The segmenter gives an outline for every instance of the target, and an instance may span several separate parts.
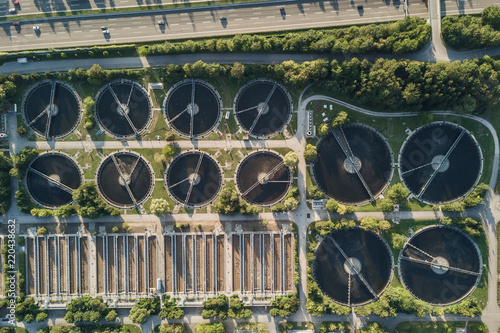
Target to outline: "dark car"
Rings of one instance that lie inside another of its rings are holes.
[[[285,13],[285,8],[283,7],[280,8],[280,12],[283,16]]]
[[[358,5],[357,8],[359,10],[363,10],[363,5]]]
[[[223,16],[224,17],[220,17],[220,21],[224,23],[225,22],[227,22],[227,18]]]

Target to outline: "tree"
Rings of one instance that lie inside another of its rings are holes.
[[[330,212],[336,213],[338,211],[339,205],[337,201],[333,199],[329,199],[326,204],[326,209]]]
[[[88,82],[94,85],[101,85],[107,78],[107,72],[101,68],[98,64],[94,64],[88,71],[87,69]]]
[[[274,298],[276,299],[271,302],[271,308],[269,312],[270,316],[274,317],[279,316],[283,318],[287,318],[288,317],[299,309],[300,302],[298,297],[297,292],[284,296],[279,296]]]
[[[129,317],[134,323],[143,324],[148,319],[150,315],[154,314],[158,314],[160,311],[160,300],[157,296],[152,298],[142,298],[137,302],[134,305],[130,311]]]
[[[253,314],[251,309],[248,307],[243,306],[243,302],[239,299],[238,295],[232,295],[229,300],[229,304],[228,317],[236,319],[247,319],[251,318]]]
[[[162,150],[162,152],[166,159],[167,162],[169,160],[178,153],[178,149],[172,144],[167,144]]]
[[[378,220],[372,217],[366,217],[362,219],[360,225],[363,229],[370,231],[378,231]]]
[[[324,135],[328,134],[328,133],[330,129],[329,125],[326,123],[321,123],[317,128],[316,134],[320,136],[324,136]]]
[[[164,324],[160,326],[159,327],[159,333],[187,333],[187,330],[185,325],[183,324]]]
[[[402,183],[397,183],[393,185],[385,192],[385,197],[389,199],[395,204],[401,204],[405,202],[409,194],[408,190],[406,189]]]
[[[93,183],[89,182],[85,182],[82,186],[73,191],[73,200],[77,202],[80,206],[78,212],[82,217],[86,217],[94,219],[104,215],[108,215],[115,216],[119,215],[119,210],[108,205],[103,201],[99,195],[96,187]]]
[[[224,324],[219,322],[220,323],[201,323],[196,325],[195,328],[195,332],[198,333],[225,333],[225,329]]]
[[[233,65],[230,72],[232,78],[239,80],[245,75],[245,66],[240,63],[237,62],[233,64]]]
[[[283,201],[284,208],[288,211],[295,210],[298,206],[299,203],[297,199],[290,197],[291,198],[286,198],[284,202]]]
[[[380,203],[380,207],[382,211],[387,212],[394,211],[395,207],[394,204],[391,199],[387,198],[384,198]]]
[[[89,322],[96,323],[106,316],[110,310],[107,305],[103,302],[102,297],[93,298],[90,296],[84,296],[80,298],[72,299],[71,302],[66,305],[66,312],[65,319],[68,323],[79,322]]]
[[[317,150],[316,146],[309,144],[307,144],[304,151],[304,157],[307,163],[311,162],[315,160],[317,156]]]
[[[117,317],[117,312],[114,310],[110,310],[108,314],[105,316],[105,320],[108,321],[115,321]]]
[[[22,124],[18,126],[17,131],[18,134],[23,137],[27,135],[28,133],[28,128],[23,124]]]
[[[175,134],[171,131],[167,131],[165,134],[165,140],[168,141],[174,141],[175,139]]]
[[[354,207],[352,206],[347,206],[343,204],[339,204],[337,211],[338,214],[343,215],[350,214],[354,212]]]
[[[218,317],[219,319],[224,320],[228,318],[229,302],[228,297],[224,295],[220,295],[209,299],[203,303],[202,318],[206,319]]]
[[[163,306],[158,315],[162,320],[167,319],[173,320],[174,319],[179,319],[183,318],[185,314],[183,309],[177,306],[176,303],[175,299],[171,298],[167,295],[165,295],[164,298]]]
[[[404,245],[405,243],[405,239],[403,235],[395,233],[392,233],[391,236],[391,243],[393,248],[399,250],[397,249],[401,249]]]
[[[289,167],[293,168],[297,166],[299,162],[298,154],[293,151],[289,151],[284,157],[284,164]]]
[[[493,5],[487,7],[482,11],[481,16],[483,24],[488,25],[490,25],[493,29],[498,30],[500,30],[500,7]]]
[[[166,215],[170,213],[170,209],[169,204],[167,200],[163,198],[157,198],[152,200],[150,208],[151,213],[159,216]]]
[[[337,116],[336,116],[332,122],[332,128],[334,128],[342,126],[348,124],[350,121],[349,117],[348,119],[348,114],[344,111],[340,111]]]
[[[319,200],[323,198],[323,194],[319,188],[316,186],[314,185],[309,188],[308,193],[311,198],[317,200]]]
[[[114,233],[118,233],[119,232],[119,228],[115,226],[115,227],[112,228],[112,232]]]
[[[37,230],[37,234],[40,235],[44,235],[48,234],[48,232],[47,228],[43,227],[38,227]]]

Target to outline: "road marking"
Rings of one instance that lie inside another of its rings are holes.
[[[128,30],[132,28],[130,27],[124,27],[121,29],[126,30]]]
[[[83,31],[79,30],[76,30],[72,32],[76,33],[80,33]]]
[[[275,18],[275,16],[267,16],[266,18],[270,19]]]
[[[235,21],[241,21],[244,19],[242,18],[239,18],[235,19]]]
[[[212,22],[213,21],[202,21],[202,24],[208,24]]]
[[[354,11],[354,9],[348,9],[345,11],[349,12]]]
[[[257,20],[260,18],[258,17],[254,17],[250,18],[250,20]]]
[[[147,26],[140,26],[137,28],[142,29],[147,28]]]
[[[380,9],[384,9],[388,7],[386,6],[382,6],[377,8],[379,8]]]
[[[323,14],[325,12],[316,12],[314,13],[315,15],[319,14]]]

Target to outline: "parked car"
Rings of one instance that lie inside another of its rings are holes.
[[[222,23],[223,23],[227,22],[227,18],[223,16],[224,17],[220,17],[221,24]]]
[[[286,13],[285,8],[283,7],[281,7],[280,10],[281,15],[285,15]]]
[[[105,34],[109,34],[109,30],[102,30],[102,33]]]
[[[20,4],[21,3],[17,0],[15,2],[14,0],[14,5],[16,5],[16,6]]]
[[[16,9],[15,8],[11,8],[7,11],[11,14],[16,14]]]
[[[39,31],[40,30],[39,26],[33,26],[33,30],[35,31]]]
[[[13,22],[13,24],[12,22],[13,26],[20,26],[20,22]]]
[[[161,25],[165,25],[165,22],[163,21],[159,21],[158,24]]]
[[[357,9],[359,10],[363,10],[364,6],[363,8],[363,5],[357,5]]]

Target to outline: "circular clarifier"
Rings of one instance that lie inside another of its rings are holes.
[[[40,82],[29,88],[24,97],[21,107],[24,120],[28,127],[39,137],[47,139],[61,139],[72,133],[77,127],[81,118],[81,102],[77,93],[71,86],[64,82],[53,80],[46,80]]]
[[[481,148],[471,133],[464,128],[455,124],[447,122],[435,122],[417,129],[405,140],[399,155],[399,170],[402,181],[414,197],[425,203],[434,204],[445,204],[460,200],[470,193],[478,182],[482,174],[483,160]]]
[[[264,139],[272,137],[282,132],[291,119],[293,108],[292,100],[287,90],[282,85],[275,81],[267,79],[257,79],[249,82],[242,87],[238,92],[234,102],[234,115],[239,125],[243,131],[254,137]]]

